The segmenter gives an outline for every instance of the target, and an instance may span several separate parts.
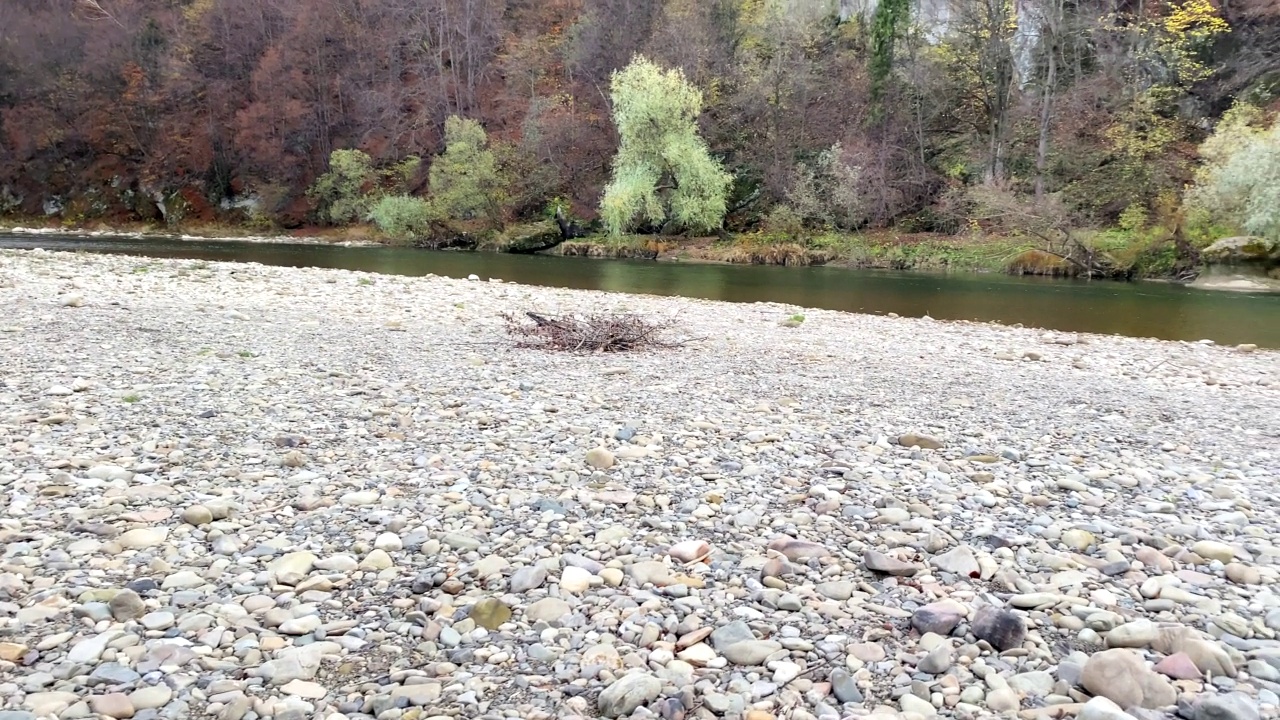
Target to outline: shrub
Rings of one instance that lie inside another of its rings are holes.
[[[1280,118],[1268,128],[1261,126],[1262,112],[1248,105],[1240,105],[1228,112],[1210,137],[1201,145],[1200,152],[1206,163],[1197,176],[1197,183],[1189,196],[1190,205],[1208,212],[1209,218],[1231,225],[1237,225],[1249,233],[1270,238],[1280,238]]]
[[[861,168],[848,162],[839,142],[824,151],[813,161],[797,165],[791,186],[787,193],[788,203],[798,216],[809,226],[824,229],[829,228],[852,229],[865,222],[865,213],[859,192]]]
[[[319,177],[307,193],[317,203],[317,213],[322,221],[339,225],[358,221],[367,216],[371,208],[386,193],[401,192],[417,172],[421,161],[414,155],[399,163],[380,169],[376,168],[371,158],[360,150],[345,149],[330,153],[330,170]]]
[[[601,214],[611,234],[618,235],[645,221],[659,227],[671,220],[686,230],[713,230],[721,225],[727,209],[727,194],[732,178],[709,153],[706,143],[697,133],[696,120],[702,109],[702,94],[687,81],[681,69],[665,70],[643,57],[636,57],[626,68],[613,74],[611,84],[613,115],[621,143],[613,162],[613,175],[601,202]]]
[[[465,220],[483,218],[495,225],[500,224],[503,195],[501,181],[494,153],[487,147],[488,141],[482,126],[473,120],[452,116],[446,120],[445,137],[446,149],[431,165],[429,178],[434,203],[438,211],[450,219]]]
[[[433,225],[438,219],[438,214],[431,203],[421,198],[401,195],[390,195],[382,198],[374,204],[367,217],[384,233],[391,237],[403,240],[407,240],[429,236]]]

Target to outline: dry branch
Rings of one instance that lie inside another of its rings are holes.
[[[532,347],[571,352],[622,352],[649,349],[666,349],[681,347],[685,343],[666,340],[663,335],[675,325],[669,321],[651,321],[634,314],[596,314],[579,317],[568,316],[550,317],[527,311],[523,317],[533,320],[532,325],[511,314],[503,314],[508,335],[516,339],[518,347]]]

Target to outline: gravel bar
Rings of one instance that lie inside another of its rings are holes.
[[[746,304],[529,287],[498,282],[34,251],[0,253],[0,720],[99,718],[256,720],[538,720],[588,718],[800,720],[959,718],[1252,720],[1277,716],[1280,697],[1280,353],[1265,350]],[[621,311],[674,322],[679,348],[621,354],[572,354],[517,347],[504,333],[503,312],[557,315]]]

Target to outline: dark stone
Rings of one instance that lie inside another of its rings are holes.
[[[914,612],[911,619],[912,626],[922,634],[931,632],[943,636],[949,635],[965,617],[964,609],[957,602],[941,601],[922,606]]]
[[[138,578],[127,583],[126,588],[140,595],[157,590],[159,585],[151,578]]]
[[[1001,652],[1020,646],[1025,639],[1027,630],[1023,618],[1008,609],[999,609],[989,606],[984,606],[977,611],[972,624],[973,634],[978,638],[987,642]]]

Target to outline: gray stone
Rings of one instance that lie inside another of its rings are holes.
[[[921,672],[936,675],[944,673],[950,669],[952,664],[952,649],[949,642],[944,642],[936,647],[920,660],[916,667]]]
[[[831,689],[840,703],[858,703],[863,702],[864,698],[852,674],[842,668],[837,668],[830,674]]]
[[[1194,720],[1260,720],[1260,711],[1255,700],[1241,692],[1230,692],[1219,695],[1203,696],[1197,700],[1193,707]]]
[[[976,637],[987,642],[993,647],[1002,652],[1021,646],[1025,639],[1027,630],[1024,620],[1015,612],[1005,609],[1000,609],[984,604],[975,614],[971,629]]]
[[[513,572],[509,582],[509,590],[514,593],[523,593],[541,587],[548,575],[546,568],[539,563],[522,567]]]
[[[716,651],[722,653],[730,645],[741,642],[756,640],[755,635],[743,620],[734,621],[715,629],[710,636],[712,644]]]
[[[146,614],[147,609],[141,597],[134,590],[124,589],[114,595],[108,603],[111,615],[116,620],[122,622],[139,618]]]
[[[768,657],[782,649],[782,645],[776,641],[768,640],[751,640],[730,644],[721,651],[717,646],[717,651],[732,663],[737,665],[750,666],[762,665]]]
[[[967,615],[967,609],[962,605],[954,600],[946,599],[923,606],[914,611],[911,618],[912,626],[921,633],[933,633],[945,636],[950,634],[955,628]]]
[[[638,708],[656,699],[662,688],[662,681],[641,671],[620,677],[602,691],[597,701],[598,713],[605,718],[617,718],[629,716]]]
[[[966,545],[961,545],[948,552],[934,557],[930,560],[930,564],[942,571],[963,577],[976,577],[980,570],[979,564],[972,548]]]

